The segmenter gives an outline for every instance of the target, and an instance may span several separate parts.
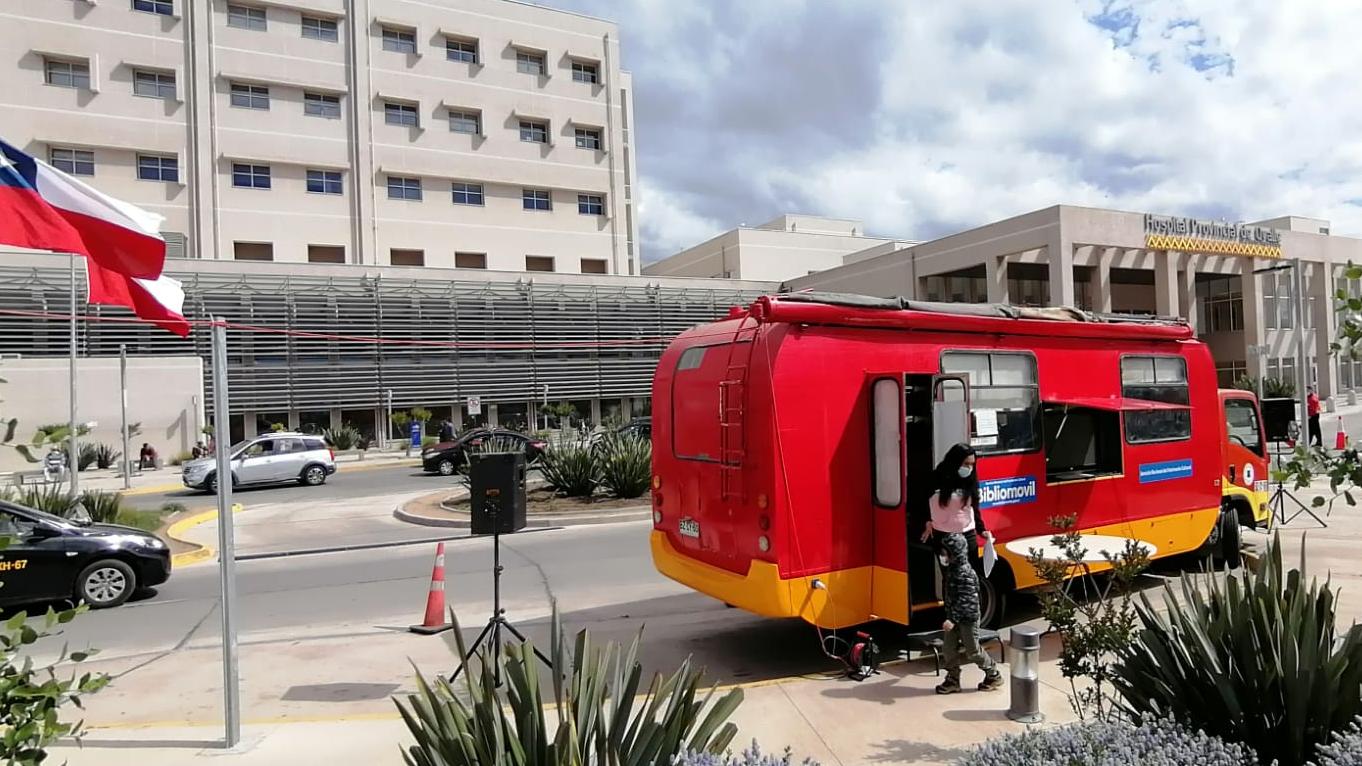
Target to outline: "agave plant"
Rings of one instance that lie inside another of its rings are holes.
[[[117,450],[111,445],[104,443],[94,444],[95,464],[99,469],[111,469],[122,455],[121,451]]]
[[[540,472],[548,486],[561,495],[572,497],[590,497],[601,480],[597,451],[588,442],[579,440],[566,442],[546,448],[540,461]]]
[[[10,490],[6,499],[24,506],[65,518],[74,512],[78,504],[78,497],[73,495],[61,484],[29,486]]]
[[[84,491],[79,498],[78,504],[85,509],[91,521],[98,523],[115,523],[122,508],[122,495],[116,492],[96,491]]]
[[[619,498],[637,498],[647,492],[650,483],[652,450],[650,441],[629,433],[609,433],[599,441],[600,483],[612,496]]]
[[[1165,585],[1166,615],[1144,595],[1136,608],[1143,628],[1116,668],[1115,685],[1130,713],[1172,717],[1187,726],[1254,748],[1264,763],[1305,764],[1334,731],[1344,729],[1362,710],[1362,626],[1353,625],[1341,636],[1335,631],[1336,597],[1328,581],[1305,580],[1303,545],[1301,568],[1285,572],[1280,539],[1273,539],[1256,573],[1244,571],[1221,580],[1214,575],[1183,579],[1180,596]]]
[[[465,449],[465,458],[458,466],[459,481],[465,486],[471,487],[471,478],[470,474],[473,455],[514,452],[519,452],[525,449],[523,443],[516,439],[503,435],[494,434],[488,437],[478,440],[476,444],[468,444]]]
[[[714,689],[701,693],[702,671],[693,667],[689,658],[670,676],[657,675],[641,697],[642,667],[638,660],[639,637],[625,649],[613,643],[595,647],[586,631],[579,633],[569,652],[555,611],[550,642],[552,704],[546,704],[539,662],[531,643],[507,645],[499,658],[479,651],[459,693],[443,678],[432,684],[418,676],[418,691],[395,703],[416,743],[402,752],[407,766],[612,766],[616,764],[665,765],[682,752],[721,753],[736,735],[736,725],[726,722],[744,697],[737,688],[716,699]],[[468,654],[457,622],[453,629],[460,657]]]
[[[335,449],[343,451],[356,448],[358,442],[362,439],[362,435],[357,428],[349,424],[344,424],[338,427],[326,429],[323,433],[324,441]]]

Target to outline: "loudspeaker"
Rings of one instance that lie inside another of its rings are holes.
[[[473,534],[514,533],[526,527],[526,461],[523,452],[476,453],[470,456],[470,480],[471,530]]]
[[[1282,442],[1292,438],[1291,429],[1291,424],[1296,421],[1297,413],[1297,401],[1292,398],[1265,398],[1260,401],[1264,423],[1264,429],[1268,442]]]

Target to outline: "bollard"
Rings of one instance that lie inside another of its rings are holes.
[[[1012,699],[1006,716],[1012,720],[1029,724],[1042,722],[1045,718],[1039,709],[1039,671],[1040,631],[1030,626],[1020,625],[1011,628],[1008,643],[1008,655],[1011,672],[1010,694]]]

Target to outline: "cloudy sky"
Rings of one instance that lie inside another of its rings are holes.
[[[1331,218],[1336,232],[1362,236],[1362,13],[1350,0],[685,0],[540,0],[550,5],[612,19],[620,23],[624,65],[634,73],[644,259],[653,261],[741,223],[756,224],[787,211],[863,219],[870,234],[926,239],[1059,202],[1244,221],[1287,213]]]

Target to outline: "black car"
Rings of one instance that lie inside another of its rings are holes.
[[[547,444],[543,441],[518,432],[500,429],[479,428],[468,431],[456,437],[453,441],[436,444],[423,450],[421,455],[423,468],[427,472],[448,476],[453,474],[466,462],[469,449],[480,447],[490,440],[498,443],[506,448],[518,447],[524,450],[527,462],[533,462],[540,457]]]
[[[106,524],[83,524],[0,500],[0,537],[9,538],[9,546],[0,551],[0,606],[67,599],[83,601],[94,609],[119,606],[137,591],[166,582],[171,572],[171,554],[165,543],[154,535],[135,528]]]

